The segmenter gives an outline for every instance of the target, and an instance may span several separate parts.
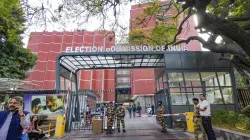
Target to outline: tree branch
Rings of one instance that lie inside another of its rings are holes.
[[[239,17],[235,17],[230,19],[230,20],[235,21],[243,21],[250,20],[250,13],[247,13],[246,15]]]
[[[250,24],[247,24],[242,27],[242,28],[246,30],[250,30]]]
[[[177,37],[180,33],[181,35],[181,33],[183,29],[183,27],[182,27],[184,24],[189,18],[190,17],[192,16],[192,8],[190,7],[188,11],[188,13],[187,17],[183,18],[185,19],[180,23],[178,30],[179,31],[175,34],[174,39],[171,43],[166,43],[165,48],[166,50],[169,44],[174,44],[172,43],[176,42]],[[167,42],[167,39],[166,40]]]
[[[239,54],[244,56],[248,56],[247,55],[241,47],[235,43],[233,44],[227,43],[223,45],[220,45],[214,42],[216,38],[217,35],[213,35],[207,40],[209,41],[206,41],[202,38],[198,36],[192,36],[190,37],[186,40],[182,40],[173,44],[173,45],[177,45],[183,43],[189,44],[187,43],[191,42],[189,41],[196,40],[203,44],[203,47],[210,50],[211,51],[217,53],[224,53]]]

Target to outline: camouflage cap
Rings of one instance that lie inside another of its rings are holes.
[[[114,103],[110,101],[109,103],[111,104]]]

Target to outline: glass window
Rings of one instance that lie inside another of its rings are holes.
[[[233,103],[233,99],[232,88],[222,88],[222,91],[224,99],[226,104],[230,104]]]
[[[164,88],[163,86],[163,82],[162,79],[163,81],[162,76],[160,76],[159,81],[159,88],[160,90]]]
[[[231,83],[231,78],[229,73],[228,72],[225,76],[226,86],[232,86]]]
[[[156,86],[158,92],[160,88],[159,87],[159,79],[154,80],[156,81],[156,84],[157,88]]]
[[[168,73],[169,81],[169,86],[172,87],[181,87],[179,86],[183,85],[184,82],[183,81],[182,73],[178,72],[180,73],[176,72],[171,72],[173,73]]]
[[[206,88],[206,97],[207,101],[211,104],[223,104],[222,98],[220,92],[219,87],[214,87],[212,88]]]
[[[184,72],[184,76],[187,88],[188,87],[194,87],[201,86],[199,73],[197,72]]]
[[[196,58],[196,54],[194,53],[189,53],[187,54],[181,54],[181,59],[183,68],[198,68],[198,64],[196,60],[198,60]]]
[[[60,88],[61,90],[65,90],[65,83],[64,79],[66,79],[64,77],[60,76]]]
[[[74,82],[72,82],[72,89],[71,87],[72,91],[76,91],[76,83]]]
[[[163,87],[166,88],[167,88],[167,84],[166,73],[164,73],[163,76]]]
[[[227,72],[217,72],[220,84],[220,86],[231,86],[231,81],[230,74]]]
[[[182,98],[180,93],[171,93],[171,101],[172,105],[182,105]]]
[[[218,83],[216,79],[216,75],[215,72],[201,72],[202,83],[203,81],[205,84],[205,86],[215,86],[215,80],[217,85],[218,85]]]

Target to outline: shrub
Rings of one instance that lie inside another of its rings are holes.
[[[224,128],[237,130],[242,131],[246,131],[247,133],[250,129],[250,118],[246,117],[245,115],[240,112],[235,112],[227,110],[218,110],[213,112],[212,113],[212,124],[216,126],[224,127]]]

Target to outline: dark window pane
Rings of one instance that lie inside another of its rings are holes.
[[[198,65],[195,53],[189,53],[187,54],[181,54],[182,67],[185,68],[198,68]]]
[[[226,67],[230,68],[230,62],[229,61],[221,60],[220,61],[221,55],[222,54],[216,53],[212,53],[214,59],[215,67],[220,67],[218,68]]]
[[[165,58],[166,68],[182,68],[181,64],[180,55],[181,54],[165,54]]]
[[[204,68],[203,67],[207,68],[210,67],[208,68],[214,67],[213,58],[211,54],[211,52],[198,52],[200,53],[196,53],[199,65],[200,68]]]

